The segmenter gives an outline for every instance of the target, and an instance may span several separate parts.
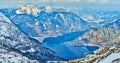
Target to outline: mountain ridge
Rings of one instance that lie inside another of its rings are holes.
[[[46,61],[55,60],[59,60],[57,61],[64,60],[58,56],[57,55],[56,53],[43,46],[41,43],[34,39],[28,36],[22,32],[17,28],[16,27],[16,26],[12,24],[5,21],[1,21],[0,19],[0,27],[1,25],[0,29],[1,33],[0,31],[0,38],[1,36],[0,40],[0,44],[5,47],[12,50],[17,50],[21,52],[26,56],[30,56],[34,58],[39,61],[44,63]],[[35,53],[37,54],[34,54]],[[47,56],[48,55],[50,56]]]

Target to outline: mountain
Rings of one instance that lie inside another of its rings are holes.
[[[54,52],[45,47],[38,41],[32,38],[31,38],[23,32],[18,29],[14,24],[10,23],[7,21],[6,22],[7,18],[4,16],[5,15],[0,12],[0,43],[1,47],[5,48],[9,50],[17,52],[22,54],[22,55],[27,57],[30,58],[37,60],[42,63],[45,63],[45,61],[57,61],[64,60],[62,59]]]
[[[89,25],[83,20],[80,17],[73,13],[72,12],[60,11],[55,10],[55,11],[53,10],[52,12],[48,12],[44,10],[41,10],[41,8],[38,8],[36,9],[41,11],[37,12],[36,10],[37,16],[32,15],[34,14],[34,13],[32,9],[32,8],[36,8],[37,7],[32,7],[26,6],[28,7],[23,7],[23,9],[21,10],[21,8],[15,9],[0,9],[0,11],[4,13],[5,16],[9,18],[12,22],[13,23],[21,30],[30,36],[40,41],[41,42],[45,39],[43,38],[54,37],[60,36],[65,34],[74,32],[83,31],[89,29]],[[18,11],[19,11],[23,11],[24,9],[24,12],[18,13]],[[47,10],[50,10],[50,7],[47,7]],[[46,10],[46,7],[45,8]]]
[[[98,9],[100,10],[96,9],[98,10],[92,9],[84,8],[86,9],[82,9],[81,11],[78,11],[80,12],[76,11],[77,12],[79,12],[75,14],[78,14],[83,20],[87,21],[87,23],[91,26],[89,27],[97,28],[101,27],[109,23],[115,22],[116,20],[120,18],[120,16],[119,18],[120,14],[119,16],[120,12],[115,10],[106,10]]]
[[[107,24],[102,27],[98,28],[92,28],[82,36],[77,39],[76,40],[77,45],[82,44],[82,42],[87,43],[89,45],[98,45],[103,47],[106,46],[106,47],[109,46],[107,47],[112,46],[118,43],[119,41],[120,43],[120,19],[116,20],[115,22]]]
[[[28,58],[16,52],[2,48],[0,48],[0,62],[3,63],[7,63],[5,62],[10,63],[39,63],[39,61],[31,59]]]

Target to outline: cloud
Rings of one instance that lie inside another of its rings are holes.
[[[109,0],[82,0],[82,2],[91,3],[109,3]]]
[[[82,2],[82,0],[73,0],[73,2]]]
[[[110,1],[108,0],[101,0],[101,3],[108,3]]]
[[[83,0],[52,0],[52,2],[69,2],[67,3],[72,2],[78,2],[78,3],[82,1]]]
[[[58,2],[67,3],[108,3],[110,1],[108,0],[35,0],[37,1],[29,0],[30,1],[26,0],[13,0],[9,2],[16,3],[14,2],[21,3],[36,3],[47,2],[45,3],[53,2],[57,2],[60,3]],[[8,3],[8,0],[2,0],[4,1],[0,1],[3,2]]]
[[[52,0],[52,2],[63,2],[64,3],[65,2],[70,3],[68,2],[79,3],[83,3],[81,2],[89,3],[93,3],[97,1],[95,0]]]
[[[86,0],[86,2],[91,3],[93,3],[97,1],[95,0]]]
[[[62,2],[65,3],[63,2],[71,3],[69,2],[78,3],[109,3],[109,0],[51,0],[54,2]]]

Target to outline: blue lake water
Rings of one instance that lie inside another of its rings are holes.
[[[67,44],[66,42],[70,42],[75,39],[84,34],[86,31],[82,31],[84,32],[79,32],[69,33],[62,36],[54,37],[47,38],[43,41],[43,45],[48,48],[52,50],[57,53],[60,57],[68,60],[74,60],[72,59],[82,58],[86,56],[86,54],[94,54],[94,51],[100,48],[97,46],[72,46]]]
[[[51,44],[44,44],[44,45],[54,51],[62,58],[69,60],[77,59],[78,58],[82,58],[86,56],[86,54],[94,54],[93,51],[98,49],[100,47],[94,46],[82,46],[78,47],[72,46],[67,46],[64,44],[60,44],[55,46],[51,46]],[[88,49],[93,49],[91,50]]]

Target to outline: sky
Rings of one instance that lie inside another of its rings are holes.
[[[11,7],[9,8],[14,7],[19,7],[25,5],[33,5],[41,7],[46,6],[55,6],[64,7],[79,8],[94,8],[98,9],[96,8],[103,9],[120,9],[119,5],[120,7],[120,0],[0,0],[0,8],[4,8]]]

